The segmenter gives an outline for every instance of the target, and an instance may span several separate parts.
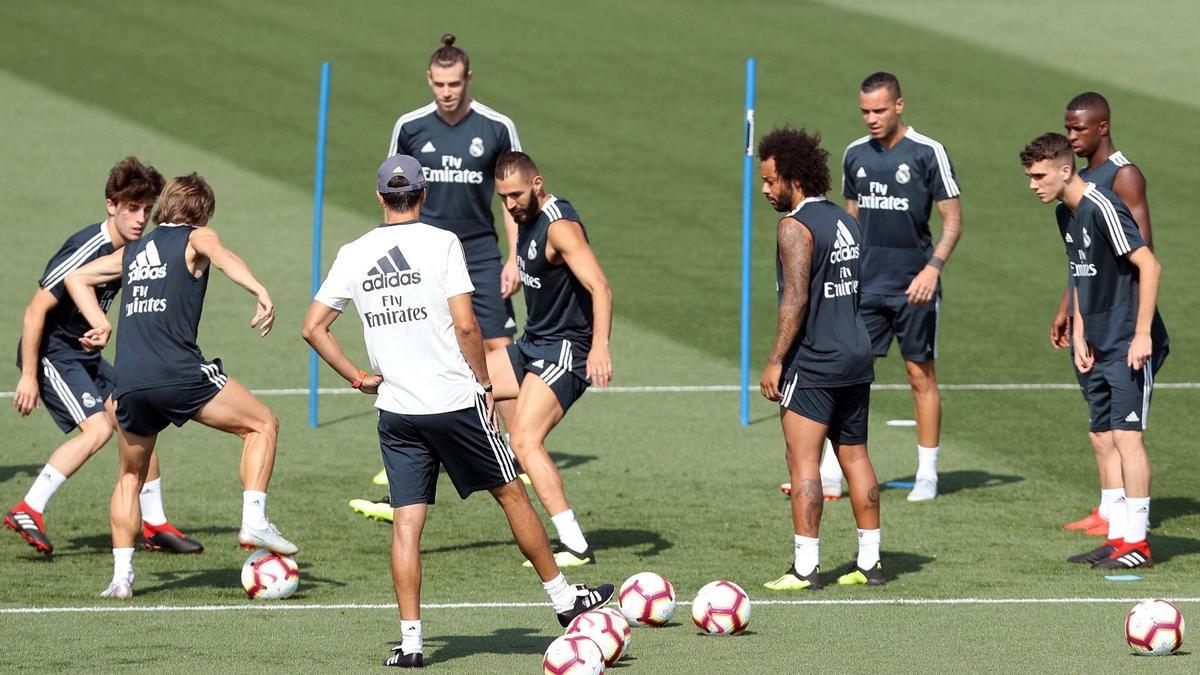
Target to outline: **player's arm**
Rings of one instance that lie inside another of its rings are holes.
[[[593,338],[588,357],[586,374],[595,386],[602,388],[607,386],[613,373],[609,344],[611,333],[612,305],[612,293],[605,274],[587,240],[579,223],[567,220],[557,220],[549,226],[547,237],[550,249],[546,254],[558,253],[574,275],[591,294],[593,309]]]
[[[1050,327],[1050,342],[1053,348],[1059,349],[1068,347],[1070,343],[1068,332],[1070,323],[1068,314],[1068,310],[1072,298],[1071,294],[1072,286],[1069,281],[1065,287]]]
[[[257,303],[256,312],[249,325],[259,328],[261,335],[265,337],[271,330],[275,318],[276,310],[266,289],[256,278],[244,261],[222,244],[216,232],[209,227],[195,228],[189,236],[189,246],[198,254],[206,258],[229,279],[255,296]]]
[[[1090,347],[1086,340],[1086,335],[1084,319],[1079,305],[1078,286],[1072,286],[1072,298],[1074,306],[1074,318],[1072,325],[1075,364],[1077,369],[1081,373],[1089,372],[1094,364],[1094,356]]]
[[[462,354],[477,381],[487,389],[484,396],[488,417],[493,429],[499,429],[495,418],[494,397],[490,388],[491,382],[487,367],[487,362],[481,332],[474,312],[471,293],[462,293],[448,298],[448,303],[457,343]]]
[[[782,292],[779,304],[776,335],[760,383],[760,391],[765,398],[774,401],[780,401],[782,397],[779,387],[783,368],[783,359],[799,333],[808,300],[811,271],[811,259],[813,244],[810,232],[797,219],[786,217],[779,221],[777,232],[778,249],[782,268]]]
[[[501,209],[503,216],[508,252],[501,274],[501,292],[503,298],[509,298],[522,288],[517,263],[517,252],[518,226],[512,214],[506,209]]]
[[[76,307],[92,327],[79,341],[84,350],[93,351],[104,348],[112,330],[111,325],[95,293],[95,286],[120,279],[122,274],[122,251],[118,250],[106,256],[98,258],[68,274],[63,282]]]
[[[1136,166],[1126,165],[1118,170],[1115,176],[1113,184],[1113,191],[1128,207],[1143,241],[1153,252],[1152,232],[1149,208],[1146,196],[1146,181],[1144,176]]]
[[[951,256],[962,233],[963,228],[960,201],[957,196],[936,201],[936,205],[942,224],[941,236],[932,256],[926,265],[911,282],[906,291],[909,302],[915,304],[927,303],[934,299],[942,267]]]
[[[332,369],[361,391],[368,394],[375,394],[384,378],[376,374],[368,374],[356,366],[346,355],[331,330],[331,326],[342,313],[314,299],[311,303],[305,318],[301,332],[302,337]]]
[[[14,408],[23,416],[29,415],[36,406],[39,395],[38,370],[38,354],[44,331],[46,316],[58,303],[58,298],[52,293],[44,288],[39,287],[24,312],[21,342],[21,375],[14,392]]]
[[[1127,357],[1128,366],[1139,371],[1152,354],[1151,328],[1156,307],[1157,296],[1161,273],[1161,267],[1147,245],[1132,251],[1128,256],[1129,261],[1138,268],[1138,297],[1139,303],[1135,326],[1134,336],[1130,344]]]

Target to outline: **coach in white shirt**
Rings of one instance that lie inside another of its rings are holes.
[[[472,307],[472,286],[459,239],[453,234],[419,221],[427,181],[420,164],[410,155],[394,155],[383,162],[378,171],[377,197],[384,210],[384,223],[341,248],[306,317],[302,335],[321,357],[356,389],[377,396],[379,440],[388,477],[393,518],[392,567],[401,620],[402,643],[396,645],[384,665],[422,666],[423,640],[420,624],[420,540],[428,505],[434,502],[439,467],[443,465],[462,499],[479,490],[489,490],[505,512],[517,544],[538,573],[563,626],[583,611],[605,604],[614,590],[610,583],[593,588],[568,584],[554,561],[545,530],[532,507],[503,439],[498,434],[482,339]],[[351,299],[361,318],[372,375],[358,368],[343,351],[329,329]]]

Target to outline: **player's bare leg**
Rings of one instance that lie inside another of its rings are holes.
[[[770,590],[819,590],[824,585],[819,575],[819,526],[825,500],[821,484],[820,465],[821,452],[829,427],[786,409],[780,409],[780,419],[786,447],[785,453],[791,484],[790,498],[794,533],[794,565],[781,577],[763,585]]]
[[[238,381],[231,376],[219,393],[199,410],[193,419],[207,426],[237,435],[243,439],[243,450],[240,465],[240,477],[244,489],[242,524],[238,541],[245,548],[263,548],[285,555],[292,555],[298,550],[295,544],[285,539],[266,517],[266,491],[273,471],[279,423],[272,411]]]
[[[393,648],[393,654],[384,665],[421,666],[423,661],[423,634],[420,618],[420,597],[422,578],[422,569],[420,557],[420,543],[427,513],[427,504],[420,503],[394,508],[393,523],[393,536],[390,556],[394,587],[401,621],[401,644]]]
[[[98,412],[83,420],[78,426],[79,433],[65,441],[51,455],[47,462],[66,477],[70,477],[84,465],[113,435],[115,425],[105,413]]]
[[[114,571],[112,580],[101,596],[116,599],[127,599],[131,597],[134,577],[132,562],[135,540],[141,524],[141,510],[138,496],[146,479],[151,457],[157,436],[141,436],[118,429],[119,473],[110,504],[110,521],[112,532]]]
[[[484,347],[489,360],[489,373],[490,375],[492,353],[498,354],[507,363],[507,346],[513,343],[513,338],[506,337],[493,338],[484,340]],[[503,400],[496,398],[496,409],[505,430],[509,430],[516,410],[515,394],[513,399]]]
[[[1122,476],[1121,457],[1114,443],[1112,432],[1089,432],[1089,439],[1097,463],[1101,493],[1100,505],[1083,518],[1067,524],[1063,529],[1084,531],[1088,536],[1106,536],[1110,539],[1122,538],[1125,520],[1123,507],[1115,523],[1111,519],[1112,506],[1125,498],[1125,494]]]
[[[862,585],[878,586],[886,583],[880,559],[880,531],[879,492],[876,474],[870,461],[866,444],[839,444],[837,448],[837,454],[846,476],[857,528],[858,542],[858,554],[855,562],[856,569],[838,579],[839,585]]]
[[[1119,511],[1124,510],[1126,519],[1121,541],[1110,538],[1105,544],[1115,548],[1106,559],[1092,562],[1093,569],[1116,569],[1150,567],[1153,563],[1146,537],[1149,522],[1151,471],[1147,453],[1143,443],[1143,433],[1139,430],[1111,430],[1113,444],[1120,454],[1125,498],[1112,505],[1110,518],[1117,516]]]
[[[918,447],[918,466],[914,488],[907,497],[908,501],[926,501],[935,498],[937,494],[937,464],[939,451],[941,418],[941,400],[936,378],[935,361],[931,359],[923,362],[906,361],[906,369],[911,389],[913,393]]]

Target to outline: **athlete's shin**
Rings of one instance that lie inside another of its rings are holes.
[[[511,443],[514,453],[522,468],[529,477],[537,495],[544,508],[552,515],[565,511],[570,508],[565,493],[561,477],[557,468],[544,446],[544,438],[516,429],[511,433]]]
[[[937,385],[935,362],[930,360],[923,362],[906,362],[907,373],[914,400],[914,410],[917,427],[917,440],[919,445],[927,447],[936,447],[940,446],[941,404],[940,391]]]
[[[240,476],[244,489],[266,492],[272,475],[275,458],[279,423],[275,415],[269,414],[262,419],[255,420],[250,431],[243,435],[243,450],[240,468]]]
[[[1121,457],[1115,445],[1111,430],[1101,432],[1089,432],[1089,440],[1093,449],[1098,468],[1101,489],[1115,489],[1124,487]]]
[[[505,513],[515,540],[523,555],[531,562],[539,577],[544,582],[551,581],[559,575],[560,571],[554,559],[546,532],[531,504],[523,485],[520,481],[515,480],[490,491]]]
[[[863,530],[877,530],[880,526],[879,501],[879,491],[876,474],[870,461],[865,445],[842,445],[839,449],[839,454],[849,487],[849,493],[857,527]]]
[[[133,547],[135,539],[141,528],[141,515],[139,495],[145,482],[155,441],[155,437],[140,437],[121,430],[118,435],[119,463],[119,473],[110,504],[110,521],[114,548],[122,548]]]
[[[83,420],[78,426],[80,433],[68,439],[52,453],[47,463],[68,478],[74,474],[86,461],[103,447],[112,436],[113,428],[106,416],[102,414],[95,414]]]
[[[1151,470],[1147,452],[1143,442],[1143,435],[1141,431],[1119,430],[1113,430],[1112,435],[1114,444],[1119,454],[1123,481],[1125,492],[1127,498],[1144,498],[1150,496]]]
[[[391,548],[391,564],[394,586],[401,619],[407,621],[415,621],[420,619],[420,596],[422,571],[420,557],[420,542],[427,511],[427,504],[414,504],[396,508],[394,512],[393,527],[393,538]]]

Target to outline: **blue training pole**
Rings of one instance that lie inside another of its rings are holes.
[[[329,62],[322,63],[318,111],[313,209],[312,254],[312,271],[311,290],[314,298],[320,287],[322,267],[321,252],[323,221],[323,210],[325,175],[327,126],[331,67]],[[316,428],[318,424],[318,354],[310,349],[309,380],[309,428]]]
[[[741,312],[741,386],[740,419],[742,427],[749,425],[750,379],[751,255],[751,208],[753,188],[752,180],[754,132],[754,117],[756,74],[756,62],[754,58],[748,58],[746,64],[745,143],[743,174],[742,237]]]

